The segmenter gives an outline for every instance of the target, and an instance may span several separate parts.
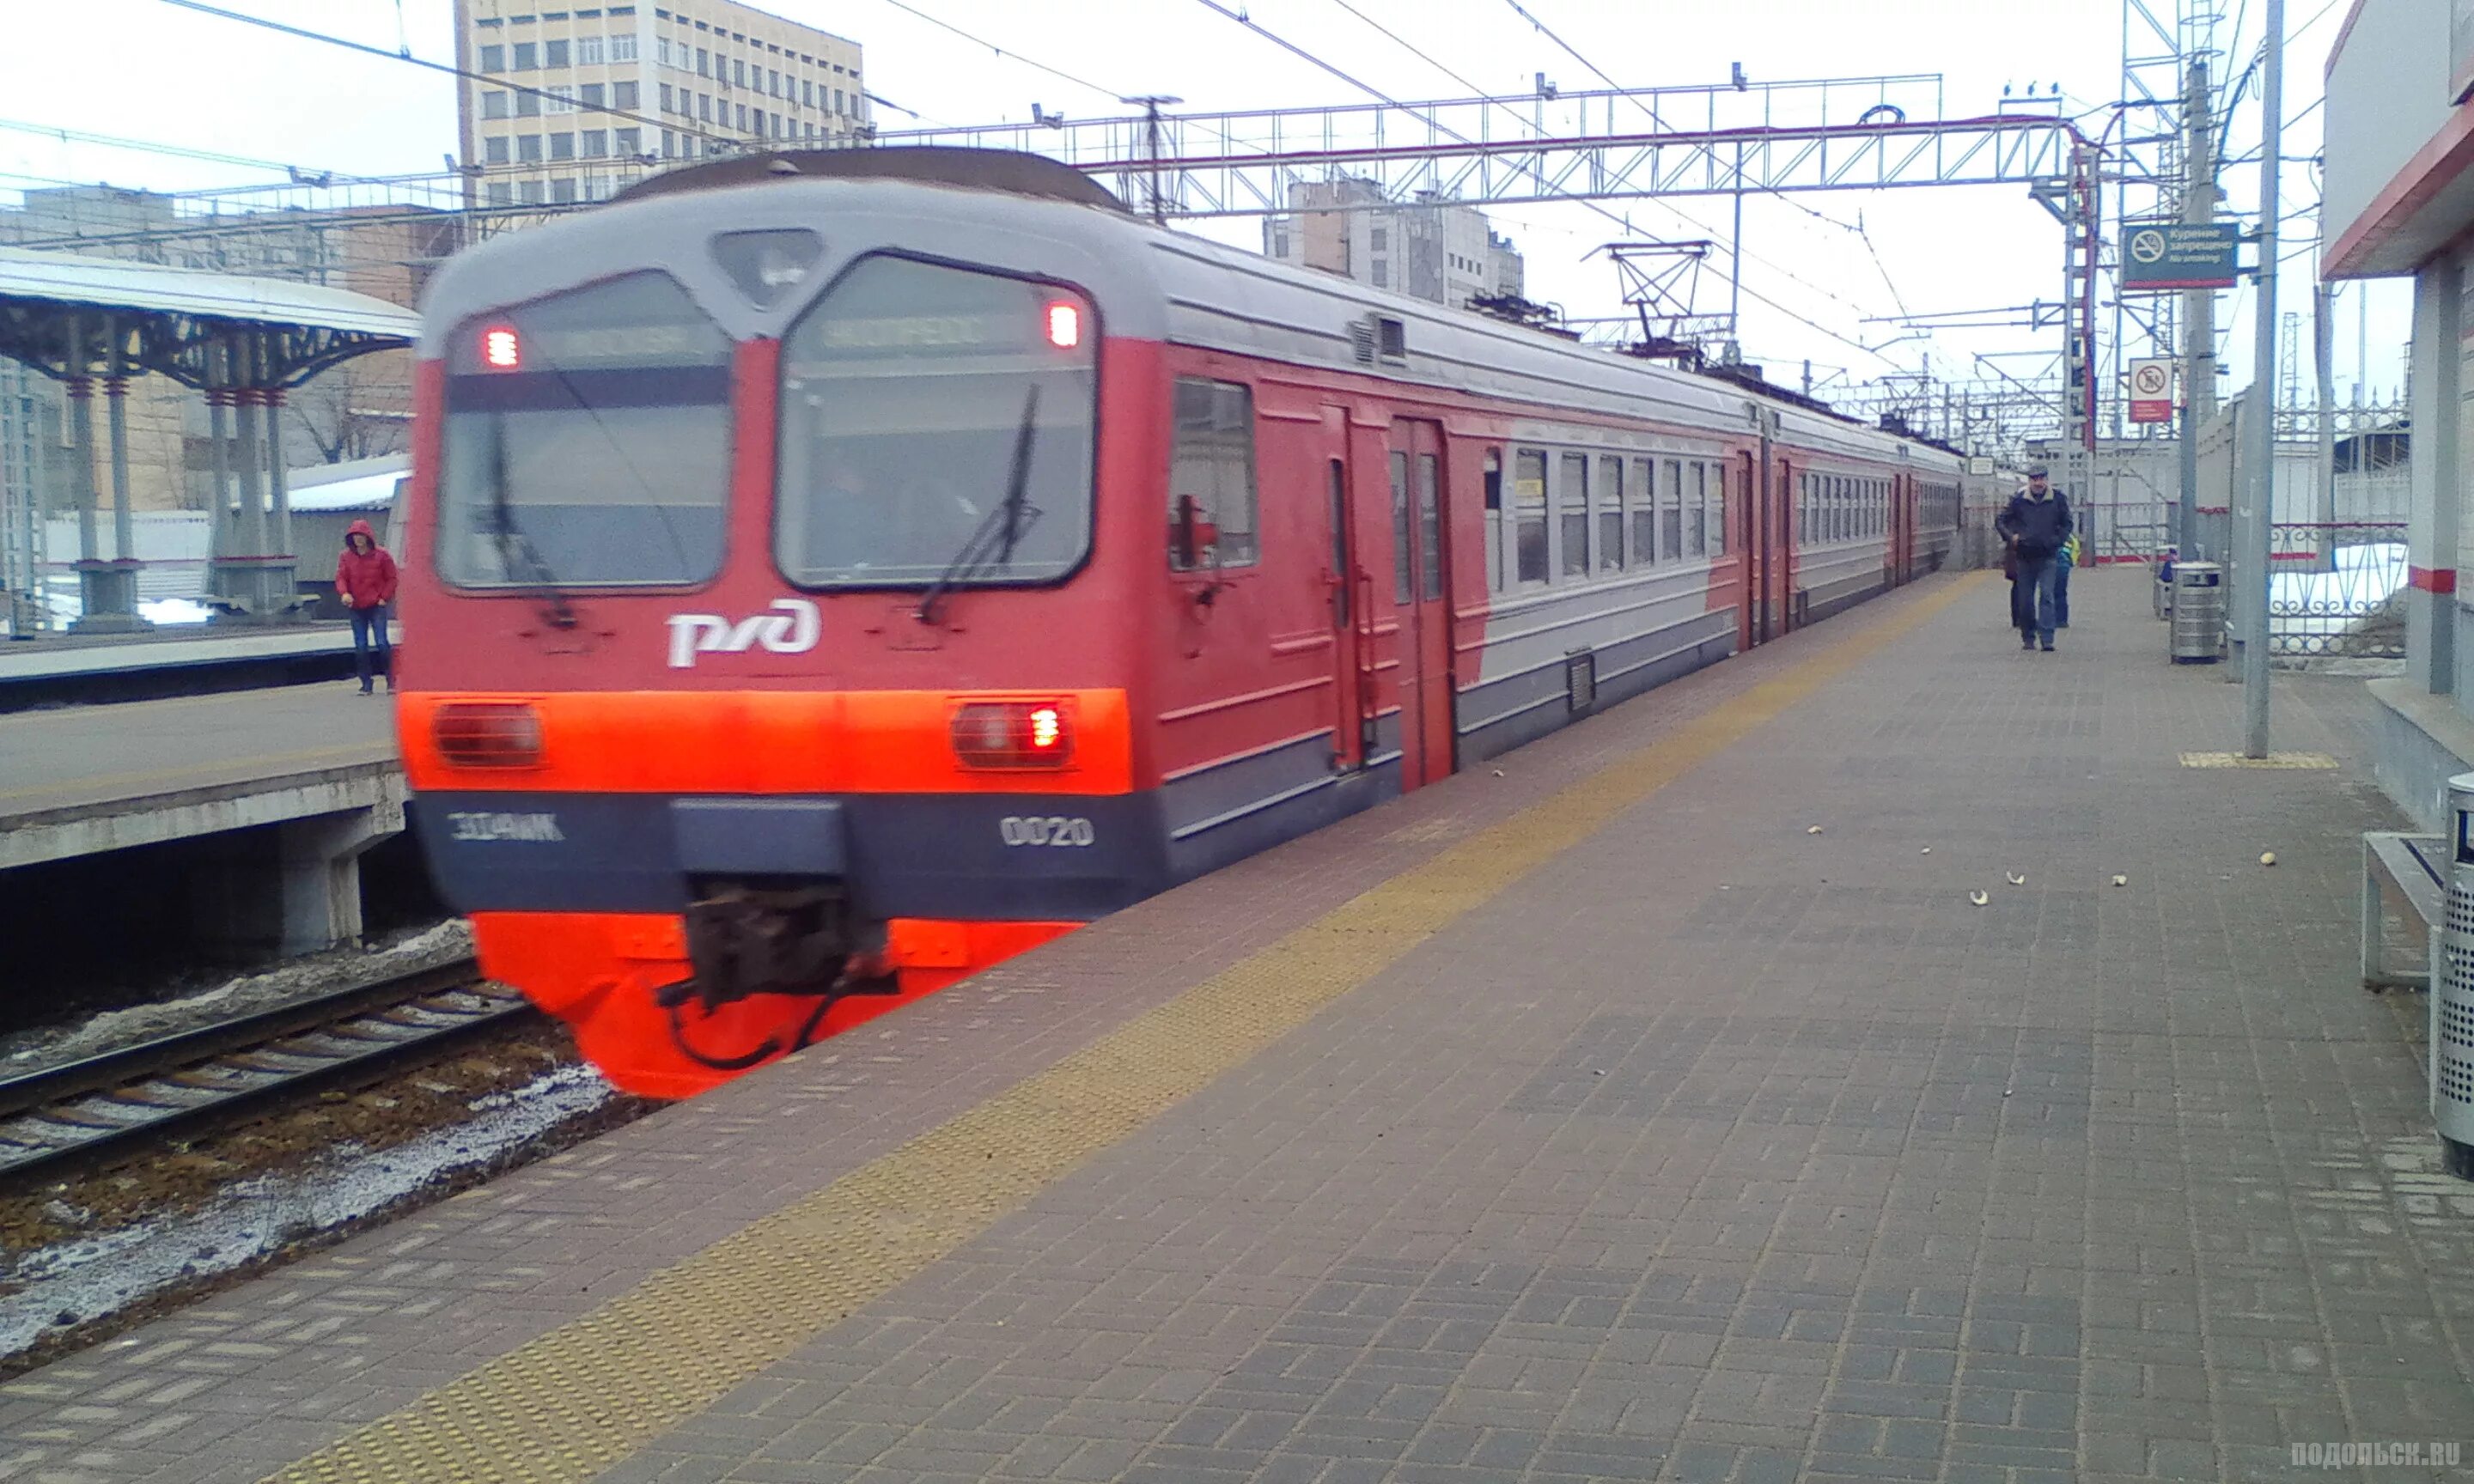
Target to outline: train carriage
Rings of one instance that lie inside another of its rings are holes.
[[[398,717],[420,833],[444,895],[474,922],[484,969],[573,1023],[584,1053],[631,1090],[679,1097],[1172,885],[1379,802],[1935,568],[1954,551],[1960,463],[1943,450],[1701,378],[1269,261],[1140,223],[1077,174],[1024,156],[874,150],[744,160],[677,172],[601,210],[478,248],[441,271],[424,309],[403,617],[426,641],[404,660]]]

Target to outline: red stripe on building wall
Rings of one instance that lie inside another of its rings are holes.
[[[2459,573],[2456,568],[2438,569],[2428,569],[2409,566],[2409,583],[2412,587],[2439,594],[2453,593],[2457,589]]]
[[[2431,201],[2474,164],[2474,108],[2460,107],[2440,129],[2375,196],[2353,222],[2345,224],[2324,254],[2323,279],[2340,279],[2397,269],[2366,269],[2366,263]]]

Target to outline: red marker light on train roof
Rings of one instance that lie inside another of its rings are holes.
[[[485,365],[496,370],[515,370],[521,366],[521,344],[516,330],[511,327],[499,326],[484,330],[481,341],[482,358]]]
[[[1076,348],[1081,342],[1081,319],[1079,307],[1072,301],[1052,301],[1045,310],[1046,335],[1052,346],[1060,348]]]
[[[956,706],[949,728],[950,742],[958,761],[969,767],[998,769],[1040,769],[1068,767],[1073,757],[1072,721],[1067,707],[1055,703],[1011,702],[969,702]]]

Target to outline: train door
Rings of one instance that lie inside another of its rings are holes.
[[[1404,791],[1447,778],[1454,766],[1453,691],[1446,552],[1444,544],[1443,439],[1439,423],[1400,419],[1393,424],[1388,459],[1394,556],[1392,593],[1398,617],[1397,666]]]
[[[1740,486],[1745,491],[1740,537],[1743,554],[1743,613],[1740,637],[1741,647],[1749,648],[1773,638],[1772,614],[1767,586],[1769,536],[1768,481],[1763,476],[1766,462],[1753,451],[1741,455]]]
[[[1890,485],[1889,549],[1888,564],[1890,585],[1898,586],[1913,579],[1913,510],[1914,483],[1911,475],[1903,473],[1893,477]]]
[[[1373,719],[1368,664],[1370,649],[1366,632],[1369,582],[1357,558],[1357,543],[1351,527],[1352,494],[1346,408],[1326,405],[1321,409],[1321,452],[1329,562],[1325,574],[1333,645],[1334,702],[1332,761],[1336,771],[1350,771],[1366,765]]]
[[[1776,615],[1776,632],[1783,634],[1798,627],[1797,595],[1798,553],[1805,535],[1802,528],[1798,485],[1799,473],[1792,460],[1781,452],[1771,461],[1774,526],[1771,547],[1771,590]]]

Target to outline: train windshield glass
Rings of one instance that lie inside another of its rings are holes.
[[[665,274],[639,273],[472,321],[457,328],[449,347],[438,560],[443,577],[457,586],[540,587],[675,585],[705,581],[720,569],[729,479],[731,342]]]
[[[1092,520],[1097,327],[1087,300],[1056,286],[879,254],[860,260],[786,336],[776,551],[786,576],[807,587],[1036,583],[1054,581],[1076,568],[1089,546]]]

